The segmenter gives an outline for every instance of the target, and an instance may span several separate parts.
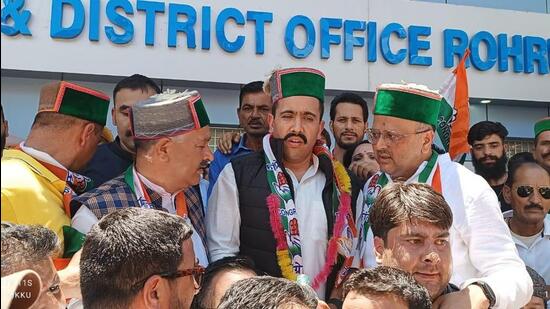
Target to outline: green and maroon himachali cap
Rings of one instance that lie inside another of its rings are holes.
[[[428,124],[435,128],[436,127],[442,98],[440,94],[436,91],[428,89],[426,86],[414,84],[383,84],[377,88],[375,99],[374,114],[406,119]]]
[[[52,84],[48,84],[42,88],[38,112],[53,112],[78,118],[96,123],[105,126],[109,107],[110,97],[101,92],[85,87],[64,81]]]
[[[325,76],[321,71],[309,68],[288,68],[274,71],[269,80],[270,93],[273,103],[277,102],[281,99],[294,96],[308,96],[316,98],[321,102],[324,103],[325,81]]]
[[[534,130],[535,138],[537,138],[539,134],[545,131],[550,131],[550,117],[545,117],[547,118],[544,118],[535,123]]]
[[[186,133],[209,125],[210,121],[201,97],[197,91],[191,91],[177,92],[169,90],[166,92],[152,96],[147,100],[139,102],[131,108],[130,122],[133,135],[135,140],[152,140],[164,137],[170,137]]]

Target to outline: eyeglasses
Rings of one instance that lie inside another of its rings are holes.
[[[528,197],[534,193],[535,189],[533,186],[527,185],[521,185],[523,186],[519,186],[516,188],[516,192],[519,197],[524,198]],[[542,186],[537,188],[540,195],[545,199],[550,199],[550,186]]]
[[[205,271],[205,268],[199,265],[189,269],[179,270],[172,272],[164,272],[160,273],[152,274],[142,280],[139,281],[132,286],[133,291],[139,291],[144,285],[147,280],[153,275],[157,275],[163,278],[172,279],[189,276],[193,276],[195,288],[199,289],[202,281],[202,277]]]
[[[414,135],[424,133],[429,131],[432,129],[426,129],[421,131],[409,133],[400,133],[393,131],[389,131],[387,130],[381,131],[377,129],[368,129],[367,134],[369,141],[374,145],[378,143],[381,137],[382,137],[390,144],[398,143],[400,141],[405,137],[410,135]]]

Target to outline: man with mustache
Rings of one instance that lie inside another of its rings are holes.
[[[545,117],[547,118],[542,119],[536,123],[534,128],[535,134],[534,148],[533,153],[535,158],[539,164],[543,167],[550,173],[550,117]]]
[[[93,185],[90,189],[97,187],[107,181],[112,179],[121,174],[133,163],[135,152],[134,143],[130,127],[129,111],[137,102],[145,100],[153,95],[161,92],[159,86],[151,79],[143,75],[135,74],[119,81],[116,85],[113,91],[113,108],[111,112],[113,124],[116,126],[118,135],[113,142],[106,144],[100,145],[88,165],[80,172],[93,180]]]
[[[208,143],[210,139],[209,119],[198,91],[188,91],[181,93],[169,91],[153,96],[148,100],[137,103],[130,111],[130,127],[132,131],[136,152],[135,162],[123,174],[84,194],[72,201],[71,210],[76,213],[72,220],[72,226],[85,234],[100,219],[107,214],[122,208],[135,207],[158,209],[182,216],[192,225],[194,231],[192,236],[195,253],[201,265],[206,266],[208,264],[204,218],[204,210],[198,196],[192,197],[186,189],[198,184],[212,156]]]
[[[214,159],[210,167],[209,174],[209,183],[208,196],[210,196],[212,189],[224,167],[229,163],[231,159],[262,149],[262,140],[269,128],[267,121],[268,116],[272,111],[272,105],[271,98],[267,94],[263,92],[263,81],[254,81],[243,86],[240,91],[239,98],[239,106],[237,110],[239,125],[245,132],[241,137],[237,134],[231,134],[223,138],[222,145],[214,153]]]
[[[385,84],[378,87],[375,98],[374,117],[373,125],[368,134],[381,170],[368,181],[364,189],[366,202],[363,208],[358,210],[357,228],[359,237],[355,247],[357,261],[352,261],[356,265],[375,266],[373,235],[369,228],[368,212],[382,188],[393,182],[415,183],[426,183],[431,185],[434,190],[442,194],[453,212],[453,223],[450,230],[451,250],[453,257],[453,272],[450,282],[462,288],[459,292],[443,295],[438,308],[519,308],[528,302],[532,293],[532,283],[523,263],[519,257],[501,213],[496,195],[484,179],[449,158],[449,154],[440,154],[432,147],[442,98],[437,92],[417,84]]]
[[[374,236],[374,244],[377,263],[379,265],[399,268],[411,274],[416,280],[428,290],[432,301],[436,301],[439,296],[458,291],[457,287],[449,283],[452,272],[452,259],[449,233],[453,220],[452,212],[442,196],[433,190],[429,185],[415,183],[407,184],[396,183],[386,186],[380,193],[369,213],[369,219]]]
[[[330,108],[330,121],[329,125],[331,129],[336,142],[333,152],[334,158],[343,163],[344,155],[346,151],[363,140],[367,128],[368,110],[367,102],[361,97],[353,93],[345,92],[333,98]]]
[[[352,217],[350,210],[354,205],[353,201],[361,206],[363,196],[350,194],[349,177],[341,164],[331,160],[331,154],[319,139],[324,125],[322,118],[324,107],[325,78],[322,72],[308,68],[288,68],[274,71],[264,85],[265,92],[270,94],[273,104],[273,115],[267,115],[271,133],[263,138],[263,150],[234,159],[225,167],[213,188],[209,201],[207,217],[209,254],[213,261],[229,256],[242,255],[250,257],[260,271],[276,277],[283,277],[311,284],[321,299],[331,292],[338,267],[332,267],[336,260],[337,241],[348,219]]]
[[[507,177],[506,170],[507,157],[506,152],[507,146],[503,143],[508,134],[507,130],[500,122],[485,121],[481,121],[470,128],[468,135],[468,142],[471,147],[471,153],[472,161],[476,173],[484,178],[489,184],[499,199],[501,210],[503,212],[511,209],[510,206],[503,197],[502,190]]]
[[[550,209],[550,174],[536,162],[532,154],[527,152],[515,154],[510,160],[508,166],[508,178],[503,190],[504,196],[511,205],[512,210],[504,214],[507,223],[520,256],[527,266],[531,267],[544,278],[546,282],[550,282],[550,264],[547,260],[550,256],[550,217],[548,213]]]

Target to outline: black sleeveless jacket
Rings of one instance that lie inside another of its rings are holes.
[[[234,158],[231,162],[238,190],[241,222],[240,227],[240,255],[248,256],[253,260],[259,271],[275,277],[282,277],[281,271],[277,263],[276,250],[276,243],[271,229],[268,209],[266,199],[271,193],[267,178],[264,156],[265,152],[261,151]],[[332,235],[332,231],[335,220],[335,209],[332,209],[333,177],[332,163],[327,158],[319,158],[319,168],[325,175],[326,181],[322,194],[323,203],[328,224],[327,228],[329,239]],[[273,138],[271,144],[273,152],[278,161],[282,166],[282,141]],[[336,273],[340,265],[334,269],[327,281],[327,298],[333,286]],[[356,201],[359,187],[352,191],[352,209],[355,216]],[[291,189],[294,194],[291,178],[282,167]]]

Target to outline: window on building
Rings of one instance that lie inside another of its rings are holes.
[[[209,143],[209,147],[210,147],[212,151],[215,151],[217,147],[217,143],[218,139],[222,137],[224,133],[229,132],[238,132],[242,134],[243,133],[243,129],[233,125],[212,124],[210,125],[211,129],[211,138]]]
[[[508,158],[510,158],[514,155],[521,152],[531,152],[533,148],[534,143],[534,139],[520,138],[507,138],[505,142],[507,146],[507,154]]]

